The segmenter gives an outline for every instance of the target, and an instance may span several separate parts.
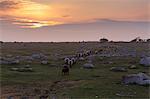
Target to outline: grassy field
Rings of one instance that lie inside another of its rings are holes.
[[[149,51],[148,44],[146,43],[109,43],[103,44],[95,42],[88,43],[5,43],[1,44],[1,52],[2,50],[1,56],[4,56],[10,54],[14,56],[21,55],[29,55],[35,52],[43,53],[49,57],[50,64],[46,65],[42,65],[37,62],[30,64],[34,71],[32,72],[24,72],[10,71],[10,67],[20,67],[26,65],[26,63],[22,63],[18,65],[1,65],[0,79],[1,81],[1,99],[8,99],[5,97],[13,96],[17,99],[21,99],[17,97],[24,97],[26,96],[31,98],[29,99],[38,99],[39,95],[43,94],[45,90],[47,90],[50,98],[54,97],[60,99],[99,99],[103,98],[106,99],[110,98],[119,99],[132,99],[130,98],[149,99],[149,86],[129,85],[125,85],[121,83],[121,79],[123,75],[142,72],[149,74],[149,68],[139,65],[140,57],[100,57],[96,56],[93,62],[95,69],[83,69],[82,66],[87,61],[80,61],[76,63],[70,71],[70,76],[62,76],[61,71],[63,62],[61,57],[75,54],[78,50],[83,49],[89,49],[94,50],[99,49],[99,47],[103,45],[112,46],[112,45],[132,49],[134,49],[140,53]],[[128,68],[130,65],[135,65],[139,68],[135,69],[130,69],[126,72],[116,72],[110,71],[110,68],[114,66],[120,66]],[[118,96],[121,92],[124,96]],[[113,62],[110,64],[107,62]],[[55,63],[55,66],[51,65]]]

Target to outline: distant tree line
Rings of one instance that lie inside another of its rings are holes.
[[[150,39],[141,39],[140,37],[136,37],[136,38],[128,42],[150,42]],[[110,42],[114,42],[115,41],[110,41],[106,38],[101,38],[99,41],[102,43]]]
[[[136,38],[130,41],[131,42],[150,42],[150,39],[141,39],[140,37],[136,37]]]

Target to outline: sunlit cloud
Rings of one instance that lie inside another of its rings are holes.
[[[50,21],[42,21],[36,20],[26,19],[17,18],[13,19],[8,19],[11,20],[12,24],[18,25],[19,27],[24,28],[39,28],[45,26],[52,26],[56,25],[63,24],[62,22]]]
[[[3,5],[1,6],[0,7],[0,15],[1,19],[10,20],[12,21],[12,24],[16,24],[23,28],[36,28],[44,26],[53,25],[62,24],[62,22],[59,22],[51,20],[47,20],[47,18],[51,19],[50,13],[51,13],[50,11],[51,7],[46,5],[41,4],[33,2],[29,0],[4,0],[0,2],[0,5]]]
[[[50,26],[62,24],[72,23],[79,22],[77,23],[83,22],[87,22],[94,19],[105,19],[122,20],[126,21],[131,20],[142,20],[147,21],[148,19],[148,10],[149,12],[148,4],[148,0],[132,0],[132,2],[129,0],[68,0],[70,1],[64,0],[60,0],[62,1],[56,0],[0,0],[0,15],[1,19],[10,20],[12,21],[12,24],[16,24],[22,28],[38,28],[44,26]]]

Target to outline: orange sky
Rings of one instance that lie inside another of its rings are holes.
[[[34,25],[30,28],[45,26],[50,25],[55,25],[59,24],[77,22],[90,21],[94,19],[110,19],[121,20],[144,21],[148,19],[148,13],[150,8],[148,4],[149,4],[149,0],[0,0],[0,16],[3,17],[8,18],[14,21],[18,21],[19,22],[14,22],[14,24],[29,25]],[[33,23],[34,21],[39,22],[37,23]],[[28,23],[32,21],[32,24]],[[27,23],[24,22],[26,21]]]
[[[1,36],[1,40],[8,41],[12,41],[17,39],[21,41],[21,40],[26,41],[49,41],[49,39],[56,41],[83,40],[96,40],[99,36],[103,37],[107,37],[111,39],[118,40],[122,39],[129,40],[127,34],[121,35],[124,33],[128,33],[132,35],[129,39],[139,36],[146,38],[149,32],[148,26],[150,26],[150,0],[0,0],[0,23],[1,27],[0,32]],[[33,40],[35,32],[40,36]],[[74,35],[74,38],[67,38],[68,35]],[[63,35],[58,40],[57,35],[60,34]],[[12,33],[11,37],[7,37]],[[42,33],[46,33],[45,37]],[[28,31],[31,34],[27,34]],[[86,34],[88,31],[88,35]],[[30,40],[29,38],[30,35]]]

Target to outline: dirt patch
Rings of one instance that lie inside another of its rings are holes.
[[[72,88],[78,86],[78,84],[79,84],[85,80],[62,80],[60,81],[56,81],[52,83],[42,84],[25,85],[19,85],[7,86],[3,86],[1,89],[1,93],[0,97],[1,95],[0,99],[7,99],[9,97],[13,97],[15,99],[25,98],[29,99],[27,98],[32,99],[36,99],[40,97],[51,97],[56,95],[59,91],[64,89],[67,88]]]

